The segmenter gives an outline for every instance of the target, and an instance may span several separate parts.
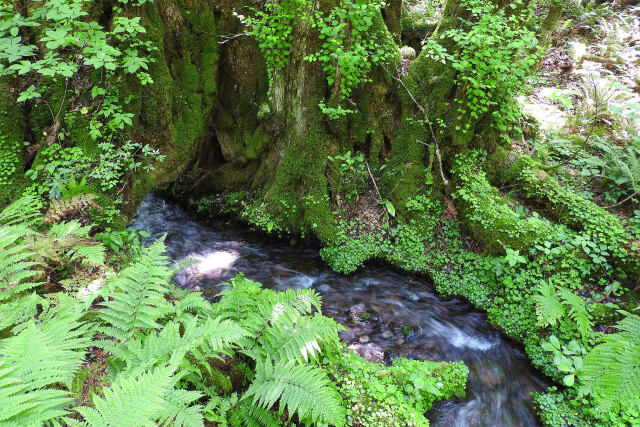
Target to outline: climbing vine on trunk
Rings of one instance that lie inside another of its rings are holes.
[[[344,102],[358,85],[371,81],[370,72],[373,67],[388,62],[394,52],[376,28],[376,18],[380,18],[380,11],[387,2],[383,0],[366,1],[362,0],[342,0],[339,6],[334,7],[327,13],[318,10],[307,0],[282,0],[266,2],[262,10],[252,9],[253,16],[238,15],[258,42],[267,64],[271,87],[289,61],[293,47],[296,27],[303,22],[307,22],[318,32],[317,36],[320,42],[320,48],[304,57],[306,61],[319,63],[326,74],[328,84],[332,89],[332,96],[338,102],[330,103],[323,101],[319,103],[320,110],[334,120],[355,110],[343,107]]]

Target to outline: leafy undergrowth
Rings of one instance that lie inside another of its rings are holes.
[[[49,424],[102,426],[109,425],[155,425],[196,426],[211,422],[220,425],[379,425],[418,426],[429,425],[424,415],[436,400],[464,397],[468,370],[463,364],[428,362],[399,359],[390,367],[371,363],[352,353],[347,353],[338,338],[339,324],[321,314],[321,297],[312,290],[277,292],[269,290],[239,274],[229,282],[213,304],[198,294],[175,288],[171,281],[173,274],[161,240],[132,254],[125,265],[112,265],[121,271],[79,286],[74,279],[76,272],[93,268],[102,273],[106,250],[76,221],[56,223],[44,228],[37,198],[29,197],[16,202],[0,214],[0,424],[25,426]],[[57,277],[47,273],[54,265],[60,265],[60,275],[71,278],[53,284]]]

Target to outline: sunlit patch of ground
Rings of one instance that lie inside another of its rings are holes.
[[[599,121],[608,126],[615,141],[629,140],[629,129],[640,130],[640,7],[636,6],[621,10],[590,12],[569,22],[568,28],[555,37],[554,45],[547,53],[541,64],[539,81],[530,93],[518,99],[523,112],[532,116],[539,122],[541,131],[576,133],[588,132],[590,116],[597,115]]]

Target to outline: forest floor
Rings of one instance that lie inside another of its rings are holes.
[[[606,4],[596,9],[567,18],[553,36],[552,43],[541,63],[538,75],[529,91],[518,98],[522,113],[535,119],[534,129],[524,128],[522,139],[514,141],[514,149],[545,160],[551,165],[559,168],[558,175],[564,184],[582,196],[619,215],[637,226],[640,222],[640,211],[634,208],[634,201],[640,190],[640,106],[640,6],[613,6]]]

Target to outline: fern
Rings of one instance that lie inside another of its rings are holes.
[[[37,254],[30,249],[27,244],[23,241],[24,237],[31,235],[32,233],[26,226],[5,226],[0,228],[0,301],[5,301],[20,293],[24,292],[40,285],[39,283],[28,282],[39,274],[32,269],[39,264],[36,260]]]
[[[44,224],[47,225],[75,217],[82,216],[86,217],[89,208],[93,208],[101,212],[103,212],[99,205],[94,202],[95,196],[91,194],[84,194],[80,195],[75,195],[68,199],[53,200],[44,217]]]
[[[276,427],[281,426],[281,422],[275,418],[271,411],[268,410],[245,401],[236,406],[231,412],[229,418],[229,424],[234,427]]]
[[[35,317],[39,307],[48,305],[47,301],[35,293],[34,293],[12,301],[4,302],[0,304],[0,331],[1,331],[12,326],[21,324]]]
[[[12,203],[3,210],[0,214],[0,223],[8,226],[19,224],[28,227],[34,226],[40,222],[42,217],[40,213],[41,201],[33,194],[30,193]]]
[[[108,336],[124,341],[130,339],[138,329],[160,329],[159,319],[171,311],[171,305],[163,296],[170,291],[168,284],[171,272],[168,266],[168,259],[164,254],[164,243],[159,241],[144,249],[140,258],[136,263],[127,268],[104,290],[103,294],[105,301],[99,313],[100,318],[107,324],[99,329]]]
[[[536,311],[539,326],[554,326],[567,313],[576,324],[578,332],[584,337],[588,336],[591,332],[592,325],[591,316],[587,311],[585,303],[582,297],[567,289],[560,286],[556,287],[548,283],[539,284],[539,293],[534,296],[536,303]],[[565,312],[568,307],[568,313]]]
[[[229,320],[223,320],[209,318],[197,325],[198,319],[194,317],[191,321],[184,324],[185,333],[181,337],[180,330],[180,324],[175,322],[168,322],[157,335],[154,329],[146,336],[136,340],[130,340],[121,344],[110,340],[100,341],[98,345],[112,354],[126,364],[126,370],[129,374],[136,373],[149,369],[159,364],[168,364],[172,356],[176,358],[178,353],[182,355],[199,349],[198,354],[203,353],[208,356],[224,353],[230,347],[232,343],[240,339],[244,334],[244,330]]]
[[[636,142],[629,146],[623,148],[609,142],[601,138],[597,137],[593,139],[593,144],[603,155],[602,159],[595,157],[595,161],[602,170],[602,177],[614,183],[621,188],[625,188],[630,192],[635,192],[640,190],[640,145]]]
[[[94,407],[77,407],[74,409],[84,417],[86,425],[103,426],[149,426],[156,425],[154,421],[162,415],[167,395],[172,391],[174,381],[172,377],[173,371],[168,367],[160,367],[151,372],[146,372],[134,377],[125,377],[103,390],[104,397],[93,395],[93,401]]]
[[[536,311],[539,326],[554,326],[560,318],[564,315],[564,310],[555,288],[552,284],[546,282],[539,285],[539,294],[535,295],[534,299],[536,302]]]
[[[622,409],[636,412],[640,411],[640,316],[630,315],[618,323],[617,328],[622,332],[606,335],[603,343],[594,347],[584,359],[584,365],[579,375],[581,393],[590,394],[595,398],[597,409],[603,412],[611,410],[618,411]]]
[[[311,317],[300,317],[293,322],[267,329],[262,337],[257,351],[264,357],[269,356],[277,362],[281,360],[303,363],[315,358],[317,353],[321,351],[320,342],[335,342],[340,326],[332,320],[321,315]]]
[[[565,288],[560,288],[558,291],[565,305],[569,306],[569,316],[575,321],[579,333],[584,337],[588,336],[591,332],[592,328],[591,315],[587,312],[585,303],[582,297]]]
[[[300,290],[298,291],[288,290],[284,292],[276,292],[269,290],[264,290],[258,305],[258,310],[264,319],[271,325],[276,325],[280,323],[290,324],[296,322],[299,317],[312,314],[315,307],[320,312],[321,301],[320,296],[316,294],[314,290]]]
[[[204,409],[205,413],[205,417],[208,421],[216,423],[222,427],[228,427],[229,425],[228,418],[234,419],[234,415],[238,413],[239,405],[238,406],[239,399],[237,393],[234,393],[226,397],[216,396],[211,398]],[[242,419],[241,419],[238,425],[242,425]],[[232,423],[231,425],[236,425]]]
[[[283,361],[274,365],[271,359],[256,362],[256,373],[254,381],[244,395],[243,399],[253,398],[252,403],[268,410],[279,401],[281,414],[286,408],[290,417],[297,413],[302,423],[308,420],[340,426],[345,425],[345,411],[341,404],[341,397],[332,386],[324,371],[320,369],[302,365],[293,365]]]
[[[203,407],[200,405],[191,405],[201,398],[203,394],[198,391],[194,391],[173,389],[165,396],[164,407],[161,415],[159,419],[162,425],[193,427],[204,426],[202,413]]]
[[[154,426],[159,423],[163,425],[188,426],[203,426],[202,405],[191,405],[203,395],[196,391],[178,390],[174,388],[177,379],[174,375],[174,368],[169,366],[156,367],[152,372],[145,372],[135,376],[125,376],[114,382],[110,388],[103,390],[104,396],[93,396],[94,407],[78,407],[74,409],[85,418],[85,423],[76,423],[76,425],[107,426]]]
[[[319,313],[321,308],[321,297],[312,289],[306,289],[295,291],[289,289],[283,292],[279,292],[267,291],[261,300],[259,306],[261,313],[269,318],[270,323],[275,323],[280,313],[279,307],[289,307],[300,315],[307,315],[313,313],[314,307]]]
[[[60,254],[66,253],[71,261],[78,261],[87,266],[99,266],[104,264],[104,247],[89,238],[90,227],[82,227],[78,221],[61,224],[54,224],[45,236],[31,229],[28,225],[37,223],[35,215],[39,214],[37,207],[37,200],[31,196],[16,201],[0,214],[0,222],[5,223],[0,228],[0,301],[7,301],[18,295],[41,285],[43,283],[33,282],[34,278],[42,273],[38,270],[47,263],[64,264]],[[24,215],[20,216],[20,209],[24,210]],[[19,222],[22,218],[25,222]]]
[[[174,303],[175,321],[182,322],[191,317],[191,314],[195,314],[199,316],[206,317],[212,312],[212,305],[202,297],[200,293],[193,292],[188,290],[184,290],[179,288],[174,288],[172,297],[176,299]]]
[[[58,263],[62,261],[60,257],[60,253],[66,253],[71,261],[80,261],[87,266],[100,266],[104,264],[104,247],[88,237],[91,227],[82,226],[77,220],[64,223],[53,223],[46,235],[36,240],[34,244],[38,251],[43,257],[48,258]]]
[[[50,310],[46,323],[37,324],[32,319],[19,334],[13,337],[0,341],[0,417],[0,424],[14,424],[23,426],[40,425],[65,415],[68,407],[73,400],[67,391],[59,389],[58,384],[64,384],[69,388],[75,373],[79,368],[85,349],[88,344],[87,328],[77,321],[77,316],[71,316],[66,303],[59,308]]]
[[[238,274],[228,283],[229,287],[220,292],[221,300],[212,307],[214,315],[218,315],[236,322],[253,335],[258,333],[266,324],[266,320],[264,316],[259,313],[258,308],[263,291],[259,283],[246,279],[242,274]]]
[[[73,261],[81,261],[82,264],[86,266],[100,266],[104,265],[105,255],[105,248],[101,245],[97,244],[91,245],[82,245],[74,245],[71,250],[71,255],[70,259]]]

